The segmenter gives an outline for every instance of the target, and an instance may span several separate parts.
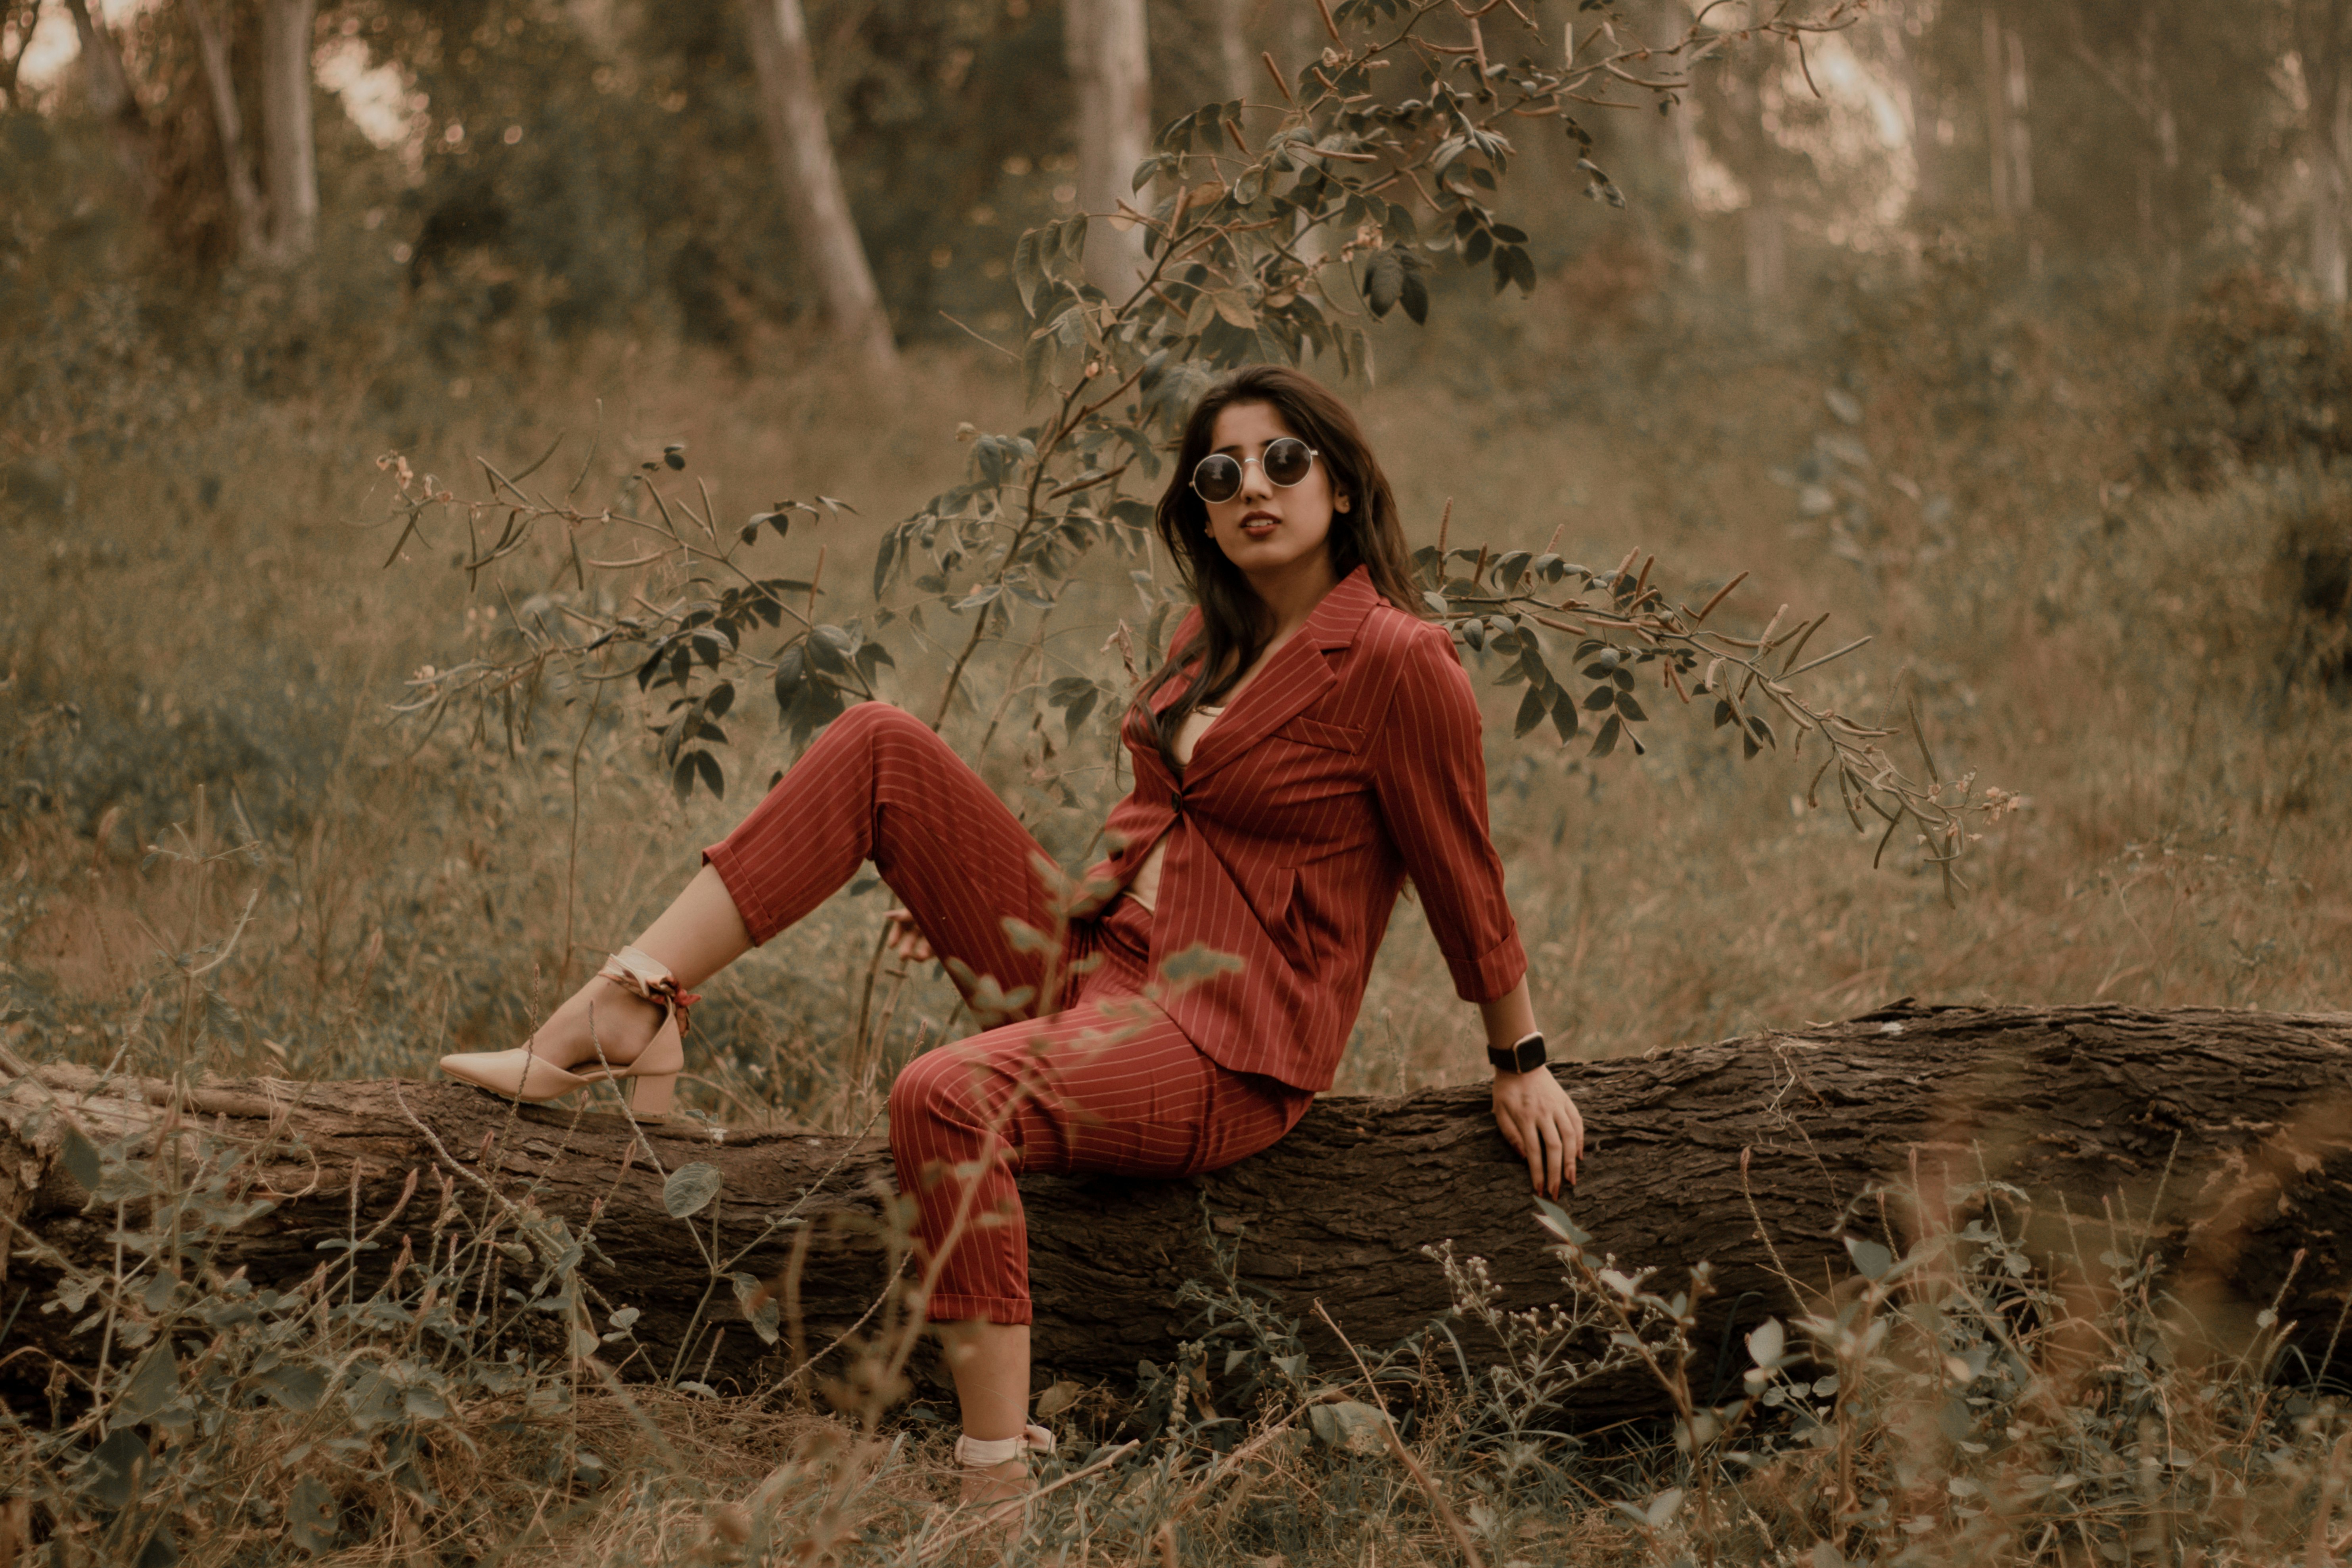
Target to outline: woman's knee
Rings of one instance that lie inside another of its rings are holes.
[[[854,704],[828,725],[823,739],[835,739],[837,743],[869,744],[917,738],[935,742],[938,738],[928,726],[900,707],[884,701],[873,700]]]
[[[951,1047],[921,1055],[901,1070],[894,1080],[888,1097],[889,1135],[894,1151],[903,1152],[919,1150],[928,1156],[936,1156],[939,1132],[974,1124],[976,1109],[972,1102],[972,1065]]]

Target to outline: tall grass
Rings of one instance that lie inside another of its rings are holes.
[[[1696,713],[1666,715],[1645,758],[1509,740],[1512,689],[1489,693],[1490,802],[1545,1025],[1593,1058],[1850,1014],[1886,998],[2340,1008],[2352,944],[2352,795],[2336,782],[2352,724],[2324,684],[2286,679],[2308,626],[2285,537],[2352,510],[2352,487],[2326,474],[2232,476],[2194,495],[2118,482],[2152,353],[2047,330],[2004,363],[1998,398],[1972,402],[1930,321],[1892,324],[1875,350],[1728,331],[1677,359],[1670,325],[1568,356],[1538,316],[1495,375],[1465,375],[1479,339],[1384,340],[1394,369],[1359,400],[1420,542],[1486,541],[1611,563],[1639,543],[1691,600],[1748,570],[1725,613],[1760,625],[1784,601],[1877,641],[1836,676],[1843,710],[1895,721],[1916,701],[1939,763],[2023,797],[1975,847],[1958,903],[1804,797],[1811,763],[1773,752],[1746,763]],[[419,1076],[442,1050],[508,1045],[662,904],[787,752],[757,700],[738,715],[730,798],[677,801],[654,769],[635,693],[551,692],[511,729],[394,723],[409,672],[494,645],[564,564],[551,544],[468,595],[445,533],[392,551],[380,452],[466,485],[473,456],[523,461],[551,442],[598,503],[663,444],[680,441],[724,516],[818,492],[849,498],[867,521],[902,516],[961,471],[957,424],[1016,425],[1016,391],[985,355],[936,354],[883,390],[822,362],[757,380],[687,351],[605,341],[487,383],[418,380],[395,416],[355,391],[276,404],[214,395],[144,448],[52,442],[55,487],[12,495],[0,534],[22,589],[1,599],[0,1038],[19,1056],[162,1075]],[[2194,1357],[2147,1384],[2189,1414],[2158,1448],[2086,1363],[2178,1332],[2094,1265],[2021,1356],[2000,1437],[1936,1438],[1929,1349],[1844,1349],[1856,1312],[1915,1333],[1918,1298],[1995,1334],[1977,1268],[2007,1242],[1940,1238],[1949,1256],[1788,1331],[1814,1362],[1767,1367],[1759,1397],[1818,1363],[1876,1401],[1817,1399],[1834,1432],[1752,1449],[1710,1512],[1659,1508],[1687,1453],[1511,1455],[1465,1387],[1417,1396],[1407,1441],[1493,1561],[1839,1561],[1838,1552],[1972,1561],[2325,1561],[2345,1473],[2332,1413],[2264,1405],[2262,1364]],[[921,1541],[940,1439],[919,1417],[877,1439],[818,1415],[673,1392],[583,1390],[574,1406],[621,1486],[554,1475],[483,1500],[466,1551],[516,1539],[520,1561],[735,1561],[809,1510],[833,1509],[843,1552],[892,1562]],[[1136,1560],[1165,1524],[1189,1561],[1455,1561],[1458,1544],[1409,1478],[1306,1404],[1367,1401],[1353,1368],[1328,1367],[1254,1417],[1240,1461],[1178,1445],[1041,1507],[1028,1541],[1035,1561]],[[863,1126],[891,1063],[969,1023],[937,974],[875,970],[885,889],[863,882],[711,988],[686,1101],[720,1121]],[[1106,718],[1067,736],[1040,692],[1061,661],[1087,662],[1136,600],[1109,562],[1039,635],[976,762],[1064,861],[1077,865],[1119,780]],[[1339,1088],[1389,1092],[1482,1075],[1476,1037],[1412,903],[1384,949]],[[763,548],[856,610],[871,570],[870,527],[851,518]],[[2108,1501],[2053,1527],[2057,1477],[2089,1466]],[[387,1526],[345,1561],[410,1561],[426,1547]],[[940,672],[916,658],[895,672],[900,696],[927,711]],[[485,1398],[454,1429],[487,1442],[515,1412]],[[253,1561],[268,1531],[204,1543],[196,1561]],[[2183,1534],[2226,1493],[2235,1534]],[[1865,1528],[1849,1520],[1871,1475],[1887,1509]],[[880,1061],[846,1048],[861,1013],[875,1022]]]

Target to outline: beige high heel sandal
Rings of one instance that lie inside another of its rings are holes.
[[[663,1023],[643,1049],[627,1063],[590,1058],[584,1063],[561,1063],[538,1054],[530,1045],[495,1052],[453,1054],[440,1058],[439,1068],[449,1076],[509,1100],[540,1104],[604,1080],[630,1079],[629,1115],[641,1122],[665,1120],[673,1106],[676,1080],[684,1065],[683,1039],[688,1030],[688,1010],[699,997],[685,992],[667,966],[632,946],[610,956],[598,975],[665,1009]]]

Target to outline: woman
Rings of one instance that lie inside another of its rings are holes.
[[[1487,831],[1479,714],[1446,632],[1421,618],[1391,489],[1345,405],[1301,372],[1260,365],[1223,379],[1192,414],[1156,526],[1198,602],[1124,720],[1137,783],[1108,824],[1115,850],[1072,895],[1014,816],[932,731],[887,704],[864,703],[833,723],[646,931],[514,1051],[444,1058],[444,1071],[511,1097],[542,1100],[602,1076],[588,1010],[614,1076],[632,1079],[637,1115],[663,1114],[682,1055],[685,990],[809,912],[871,859],[907,907],[890,912],[892,943],[910,960],[941,955],[967,994],[1000,1002],[1012,1021],[918,1058],[892,1087],[889,1131],[902,1186],[918,1196],[917,1249],[936,1275],[927,1310],[947,1342],[965,1432],[957,1447],[969,1499],[1009,1495],[1050,1436],[1027,1424],[1031,1309],[1015,1171],[1102,1172],[1167,1177],[1223,1168],[1278,1141],[1332,1079],[1397,894],[1411,875],[1460,994],[1478,1006],[1495,1069],[1495,1114],[1540,1193],[1574,1180],[1584,1135],[1576,1106],[1542,1065],[1521,950]]]

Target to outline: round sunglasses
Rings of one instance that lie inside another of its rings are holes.
[[[1191,486],[1204,501],[1220,504],[1235,499],[1243,488],[1245,463],[1257,462],[1268,481],[1279,488],[1292,488],[1306,479],[1319,453],[1294,437],[1282,437],[1267,444],[1260,458],[1239,459],[1223,453],[1213,453],[1203,458],[1192,472]]]

